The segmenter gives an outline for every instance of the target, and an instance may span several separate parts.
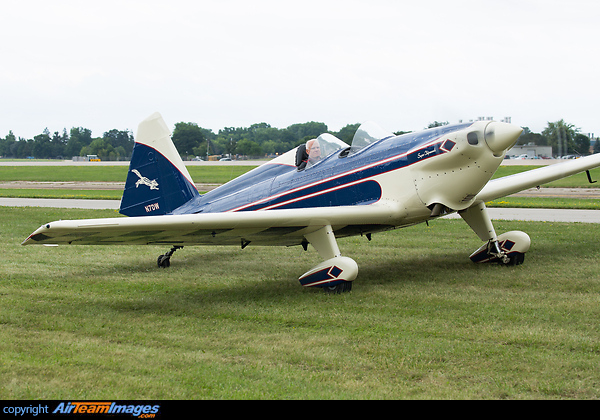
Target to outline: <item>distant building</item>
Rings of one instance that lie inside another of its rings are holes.
[[[514,157],[525,155],[529,158],[537,158],[535,157],[544,158],[552,158],[552,146],[539,146],[531,143],[527,145],[516,145],[507,152],[507,155]]]

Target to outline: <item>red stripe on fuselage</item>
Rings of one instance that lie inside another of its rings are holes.
[[[252,206],[270,201],[274,199],[306,189],[355,173],[386,163],[399,159],[408,155],[430,147],[440,142],[441,137],[427,143],[416,150],[413,150],[372,163],[326,178],[289,190],[243,205],[224,212],[236,212]],[[294,202],[348,186],[357,184],[371,178],[370,177],[325,190],[300,197],[281,203],[256,210],[264,210],[278,207],[291,202]],[[404,169],[404,167],[394,170]],[[448,153],[441,149],[444,153]]]

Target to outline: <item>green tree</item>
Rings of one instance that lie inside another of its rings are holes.
[[[51,139],[52,154],[52,158],[63,158],[65,149],[67,143],[69,138],[65,127],[61,135],[58,131],[54,133]]]
[[[523,131],[518,140],[516,144],[521,145],[526,145],[532,143],[536,145],[543,146],[548,146],[548,139],[541,134],[532,132],[528,127],[522,127]]]
[[[267,140],[261,145],[263,153],[270,154],[268,155],[278,153],[278,145],[281,143],[271,140]]]
[[[294,124],[286,128],[288,131],[293,134],[297,141],[308,136],[315,138],[324,133],[328,132],[328,126],[324,123],[311,121],[311,122],[302,123]]]
[[[173,142],[180,155],[189,155],[194,153],[194,149],[199,147],[201,143],[205,141],[203,130],[195,123],[187,122],[189,123],[180,122],[175,125],[172,137]]]
[[[30,139],[25,139],[20,137],[18,141],[16,141],[11,145],[10,149],[10,153],[12,157],[19,158],[24,158],[32,156],[32,152],[34,140]]]
[[[548,139],[549,146],[551,145],[556,156],[564,156],[564,155],[577,153],[574,140],[575,136],[580,130],[572,124],[567,123],[562,119],[555,122],[548,122],[548,125],[541,134]]]
[[[585,135],[581,133],[577,133],[574,138],[574,148],[576,153],[582,155],[588,155],[590,152],[590,146],[591,142],[588,136]]]
[[[333,132],[332,134],[348,144],[351,144],[353,139],[354,135],[360,126],[360,123],[357,123],[353,124],[349,124],[343,127],[337,132]]]
[[[250,156],[259,156],[263,154],[261,146],[257,143],[247,139],[243,139],[237,142],[236,153],[243,155]]]
[[[92,141],[91,130],[81,127],[73,127],[70,131],[69,139],[65,147],[65,157],[69,158],[73,156],[81,156],[80,153],[83,147],[89,145]]]
[[[11,129],[8,134],[4,139],[0,137],[0,156],[4,157],[8,156],[12,156],[11,150],[11,146],[16,142],[16,138]]]
[[[106,144],[110,144],[115,151],[119,148],[119,152],[115,154],[121,158],[125,158],[130,157],[133,149],[134,143],[134,137],[132,133],[128,130],[121,130],[113,129],[108,131],[103,134],[103,138]]]
[[[36,158],[50,158],[52,154],[52,148],[51,139],[47,127],[42,133],[34,137],[33,142],[31,153]]]
[[[87,146],[83,147],[80,153],[81,156],[90,155],[97,155],[102,160],[114,160],[115,156],[114,151],[114,147],[108,142],[103,138],[96,138]]]

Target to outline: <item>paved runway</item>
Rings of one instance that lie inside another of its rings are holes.
[[[492,219],[497,220],[512,220],[535,221],[560,222],[569,222],[600,223],[600,210],[584,210],[528,209],[497,208],[489,208],[488,210]],[[0,206],[33,207],[79,208],[86,209],[118,209],[120,205],[120,200],[95,200],[73,199],[37,199],[15,198],[0,198]],[[461,218],[456,213],[445,217],[450,218]]]

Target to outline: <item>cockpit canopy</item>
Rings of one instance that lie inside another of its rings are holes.
[[[349,155],[357,153],[366,147],[380,140],[394,136],[393,133],[388,132],[372,121],[367,121],[360,126],[354,135]]]
[[[348,145],[343,141],[328,133],[324,133],[317,138],[307,141],[305,145],[300,146],[295,164],[301,169],[308,169],[322,161],[329,156],[343,149],[348,149]],[[380,140],[395,136],[388,132],[373,122],[369,121],[361,125],[356,132],[353,139],[352,144],[345,156],[350,156],[361,151],[370,145]]]

